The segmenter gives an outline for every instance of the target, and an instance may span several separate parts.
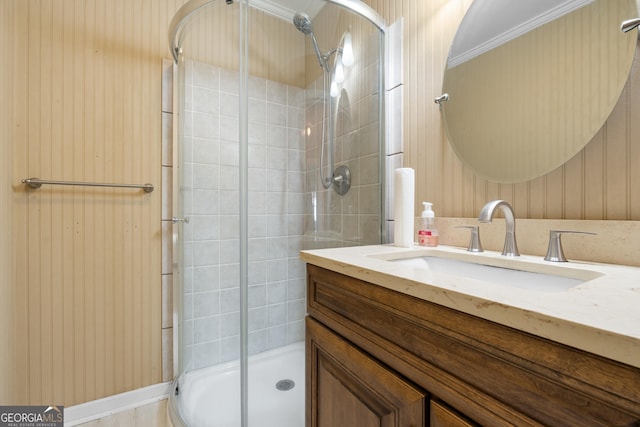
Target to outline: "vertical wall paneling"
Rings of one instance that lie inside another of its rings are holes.
[[[13,264],[12,278],[13,292],[13,314],[14,328],[13,332],[15,369],[12,370],[16,392],[13,403],[27,402],[29,398],[29,363],[28,304],[29,290],[27,284],[29,275],[28,268],[28,238],[25,222],[28,213],[27,206],[28,199],[17,194],[15,190],[23,172],[27,170],[28,150],[27,144],[29,115],[28,114],[28,76],[26,72],[29,66],[27,51],[29,43],[28,32],[29,2],[13,2],[13,43],[10,47],[13,67],[11,102],[5,107],[12,112],[11,133],[9,140],[13,143],[13,220],[12,224]]]
[[[0,74],[3,89],[10,89],[10,96],[3,96],[3,141],[12,141],[3,147],[13,165],[1,169],[11,174],[12,196],[1,193],[2,215],[7,215],[5,199],[13,196],[9,220],[13,222],[12,254],[12,268],[1,271],[12,276],[2,294],[12,292],[13,324],[11,340],[15,363],[11,370],[18,386],[11,395],[15,403],[72,405],[162,381],[161,334],[160,207],[161,182],[160,163],[160,78],[158,63],[169,54],[166,42],[168,23],[179,4],[170,3],[159,9],[153,1],[56,0],[52,1],[2,2],[3,35],[1,43],[12,59],[3,64]],[[33,191],[18,182],[28,176],[74,181],[153,183],[158,190],[148,194],[138,190],[49,186]]]
[[[16,359],[12,350],[15,348],[12,334],[14,329],[14,312],[12,280],[13,267],[12,262],[13,255],[10,235],[13,218],[11,189],[13,168],[12,163],[12,127],[13,113],[10,105],[0,102],[0,224],[4,224],[5,237],[0,240],[0,345],[5,350],[0,353],[0,371],[4,380],[0,386],[0,402],[12,402],[14,398],[14,392],[20,394],[20,390],[16,386],[13,373]],[[9,2],[0,2],[0,49],[12,63],[12,58],[11,42],[16,31],[13,18],[15,6]],[[0,67],[0,91],[5,99],[11,99],[14,75],[12,66]]]

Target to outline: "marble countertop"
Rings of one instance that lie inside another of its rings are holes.
[[[640,268],[584,262],[555,263],[544,261],[542,257],[525,255],[509,258],[491,251],[475,254],[467,252],[465,248],[441,246],[434,248],[419,247],[403,248],[387,245],[377,245],[301,251],[302,261],[340,273],[498,323],[640,368]],[[577,278],[585,281],[567,289],[547,290],[534,290],[492,283],[475,278],[456,276],[455,271],[440,272],[392,261],[391,260],[430,256],[464,260],[502,267]]]

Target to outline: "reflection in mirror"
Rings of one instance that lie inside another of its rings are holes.
[[[621,21],[638,16],[636,0],[569,0],[562,2],[555,0],[488,1],[476,0],[471,6],[460,26],[451,48],[444,77],[443,90],[449,97],[441,106],[448,138],[458,157],[479,175],[495,182],[508,183],[523,182],[548,173],[565,163],[583,148],[603,125],[616,103],[626,82],[633,58],[637,37],[636,31],[624,34],[620,30]]]

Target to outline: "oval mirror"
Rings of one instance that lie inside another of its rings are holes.
[[[560,166],[580,151],[600,129],[616,104],[628,77],[638,36],[636,30],[625,34],[619,30],[622,21],[639,16],[635,0],[476,0],[470,7],[457,32],[450,51],[443,81],[443,92],[450,97],[441,104],[447,136],[460,160],[478,174],[492,181],[506,183],[522,182],[545,174]]]

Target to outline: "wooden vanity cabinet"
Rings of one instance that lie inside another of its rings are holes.
[[[610,360],[420,299],[309,264],[308,272],[307,363],[307,427],[430,426],[444,427],[495,426],[640,426],[640,369]]]

